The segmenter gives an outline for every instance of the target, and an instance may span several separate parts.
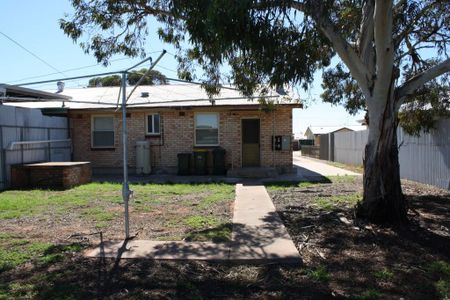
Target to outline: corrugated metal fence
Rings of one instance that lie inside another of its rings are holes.
[[[407,135],[403,130],[399,130],[398,135],[398,141],[400,146],[399,151],[399,156],[401,176],[408,179],[437,186],[446,189],[450,189],[450,119],[439,121],[435,130],[425,133],[418,137]]]
[[[348,164],[359,165],[363,165],[363,160],[364,148],[367,142],[368,136],[368,129],[363,131],[347,132],[334,133],[334,161]]]
[[[400,169],[401,177],[419,182],[434,185],[446,189],[450,189],[450,119],[437,121],[436,128],[428,133],[424,133],[419,137],[411,136],[407,134],[399,127],[398,131],[399,155]],[[368,130],[364,131],[339,133],[335,133],[334,154],[334,160],[338,162],[358,165],[362,165],[364,150],[368,136]]]
[[[53,117],[43,116],[40,110],[14,107],[4,105],[0,105],[0,190],[8,188],[10,180],[10,166],[16,164],[47,161],[70,161],[71,155],[71,146],[70,142],[61,142],[45,143],[25,145],[18,145],[11,149],[11,142],[28,141],[59,140],[69,138],[69,133],[67,119],[63,117]]]

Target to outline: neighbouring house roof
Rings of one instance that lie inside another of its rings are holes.
[[[312,134],[317,135],[332,133],[346,128],[347,129],[354,131],[359,131],[368,129],[366,128],[368,127],[361,125],[351,125],[347,126],[312,126],[308,127],[307,131],[309,130]]]
[[[0,84],[0,100],[3,101],[28,101],[26,100],[33,101],[37,101],[58,100],[69,100],[71,96],[68,96],[56,93],[27,88],[12,85],[4,84]]]
[[[170,84],[164,85],[138,86],[126,104],[130,107],[140,108],[163,107],[188,107],[192,106],[199,107],[212,105],[211,101],[205,91],[199,84]],[[94,87],[90,88],[73,88],[65,89],[60,95],[68,96],[68,101],[64,102],[64,107],[71,109],[91,109],[114,108],[122,101],[120,94],[120,87]],[[220,94],[212,98],[217,106],[259,105],[258,101],[258,97],[249,98],[241,95],[239,91],[229,88],[222,88]],[[266,97],[269,100],[274,100],[276,104],[301,106],[298,100],[294,100],[290,97],[281,95],[274,91]],[[63,104],[60,102],[48,101],[50,102],[30,102],[14,103],[15,106],[22,106],[36,108],[61,108]],[[128,93],[133,89],[133,85],[126,88]],[[148,98],[143,95],[148,93]]]

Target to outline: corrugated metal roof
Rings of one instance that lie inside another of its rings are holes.
[[[349,129],[353,131],[357,131],[366,130],[367,128],[366,126],[360,125],[352,125],[348,126],[311,126],[307,128],[314,134],[325,134],[332,133],[345,128]]]
[[[127,104],[131,107],[161,107],[212,106],[211,100],[215,100],[215,105],[258,105],[258,96],[251,99],[241,95],[239,91],[229,88],[222,88],[220,94],[209,99],[205,91],[200,85],[194,84],[172,84],[166,85],[139,86],[130,98]],[[75,109],[84,109],[107,108],[115,107],[119,100],[120,87],[94,87],[89,88],[65,89],[62,94],[71,97],[71,100],[64,103],[64,108]],[[61,102],[38,102],[39,103],[16,103],[15,106],[21,106],[39,108],[56,108],[62,106]],[[299,105],[299,101],[295,101],[290,97],[282,96],[274,91],[268,95],[268,99],[273,100],[278,104],[295,104]],[[127,87],[127,92],[130,92],[133,87]],[[148,93],[148,97],[143,97],[143,93]]]
[[[68,96],[52,92],[43,91],[6,84],[0,84],[0,90],[5,98],[2,100],[7,100],[7,98],[20,98],[43,99],[47,100],[54,99],[70,99],[70,97]]]

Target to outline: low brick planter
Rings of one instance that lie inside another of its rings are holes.
[[[38,163],[19,165],[15,165],[11,167],[11,188],[46,188],[67,189],[82,184],[90,182],[92,174],[90,162],[45,162],[43,163]]]

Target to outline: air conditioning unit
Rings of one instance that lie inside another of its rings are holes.
[[[150,141],[137,141],[136,144],[136,174],[140,175],[143,174],[150,174],[151,172],[150,148]]]

